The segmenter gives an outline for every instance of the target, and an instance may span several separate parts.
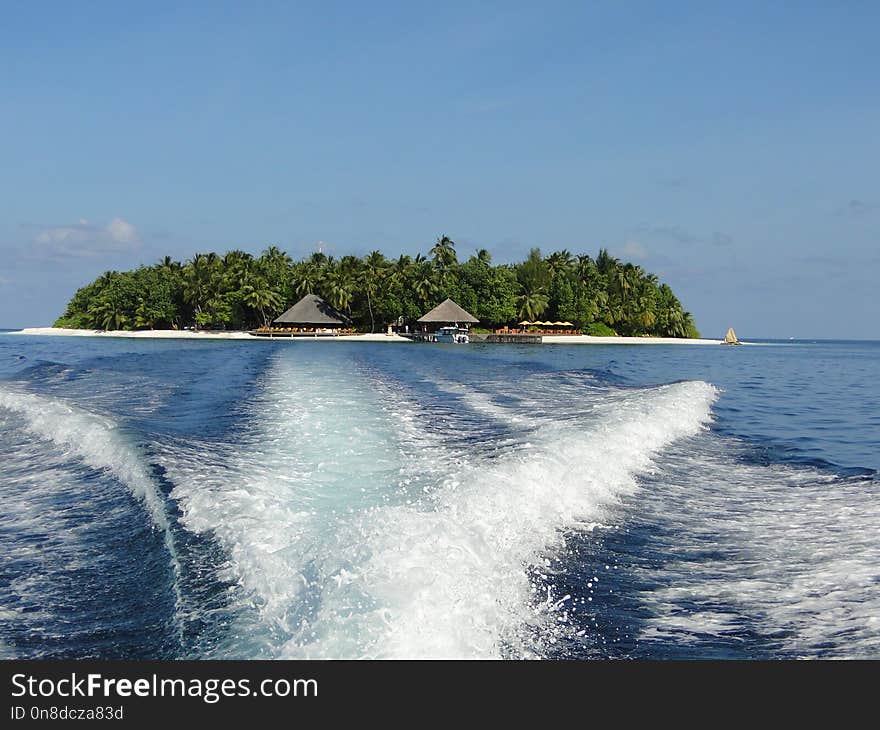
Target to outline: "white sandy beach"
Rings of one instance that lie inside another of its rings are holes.
[[[226,332],[179,330],[106,331],[82,329],[67,329],[48,327],[31,327],[6,334],[46,336],[113,337],[145,339],[186,339],[197,340],[224,339],[264,341],[270,338],[252,336],[246,332],[238,331]],[[544,335],[542,344],[645,345],[715,345],[720,344],[722,340],[649,337],[601,337],[585,335]],[[271,338],[275,341],[318,341],[322,342],[345,341],[361,341],[395,343],[410,343],[410,339],[394,334],[376,333],[372,334],[344,335],[333,337],[325,337]]]
[[[606,337],[583,335],[543,335],[542,344],[569,344],[636,345],[659,345],[672,344],[695,345],[714,345],[721,344],[722,340],[657,337],[636,337],[614,336]]]
[[[231,331],[227,332],[215,331],[169,330],[110,331],[83,329],[68,329],[48,327],[32,327],[6,333],[16,335],[53,336],[106,337],[148,339],[175,339],[208,340],[212,339],[265,341],[271,338],[253,336],[244,331]],[[273,338],[273,341],[287,340],[306,341],[345,341],[410,342],[408,339],[395,335],[390,336],[384,333],[367,334],[343,335],[335,337],[327,337]]]

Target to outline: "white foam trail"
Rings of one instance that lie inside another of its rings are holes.
[[[175,620],[179,619],[181,600],[179,584],[180,566],[162,496],[143,462],[142,456],[127,440],[112,420],[79,409],[60,399],[0,388],[0,407],[21,415],[29,432],[52,442],[94,469],[105,470],[126,486],[134,497],[143,505],[154,527],[162,531],[175,575],[174,588],[176,599]]]
[[[475,412],[497,421],[509,424],[516,427],[533,427],[544,423],[546,419],[536,417],[500,405],[487,393],[476,390],[466,385],[435,378],[434,383],[441,390],[456,396],[468,407]]]
[[[531,638],[536,632],[552,644],[565,605],[564,597],[536,600],[529,577],[530,566],[541,565],[549,552],[561,546],[563,531],[600,518],[605,507],[636,488],[635,476],[650,467],[653,455],[675,440],[697,434],[708,421],[716,390],[707,383],[691,382],[632,392],[616,401],[616,409],[586,431],[580,431],[570,422],[541,428],[523,452],[488,464],[458,463],[456,471],[437,474],[442,486],[421,503],[393,505],[369,510],[336,533],[330,552],[352,560],[326,583],[321,612],[314,619],[311,642],[289,641],[284,656],[333,656],[484,658],[541,653],[541,639],[534,645]],[[357,546],[369,556],[357,566]],[[450,465],[436,464],[438,471]]]
[[[866,478],[844,479],[806,467],[733,463],[728,453],[707,454],[702,450],[696,454],[671,454],[666,458],[675,469],[676,482],[664,485],[662,502],[650,491],[642,502],[642,510],[659,513],[675,535],[675,543],[662,548],[667,557],[663,570],[663,583],[640,597],[650,614],[639,639],[680,645],[700,642],[705,635],[732,636],[746,627],[793,656],[876,657],[880,646],[880,601],[877,590],[880,580],[880,545],[875,537],[880,515],[876,481]],[[720,557],[713,560],[694,560],[688,556],[710,544]],[[667,479],[663,472],[657,478],[661,484]],[[724,487],[723,496],[718,494],[718,484]]]
[[[322,578],[323,547],[337,524],[351,514],[386,502],[393,494],[402,470],[393,432],[381,400],[363,386],[351,363],[334,360],[331,368],[319,358],[334,353],[314,353],[317,362],[300,360],[298,355],[286,353],[268,370],[252,403],[253,429],[228,444],[194,442],[185,448],[168,450],[159,457],[175,485],[171,497],[179,501],[183,526],[196,533],[211,533],[225,549],[229,560],[220,577],[238,585],[238,593],[230,599],[239,606],[241,623],[218,653],[227,656],[274,656],[280,637],[299,633],[311,610],[312,582]]]
[[[238,620],[214,654],[229,657],[497,657],[509,653],[526,656],[542,650],[529,644],[528,634],[554,635],[552,624],[568,610],[564,597],[533,597],[529,571],[561,543],[562,531],[596,520],[605,506],[635,488],[634,474],[649,467],[654,453],[676,439],[696,433],[706,423],[716,390],[706,383],[685,383],[629,393],[615,399],[615,408],[586,426],[574,419],[540,423],[528,437],[532,442],[493,459],[450,451],[435,423],[425,427],[432,410],[419,402],[418,393],[382,381],[382,376],[318,350],[283,352],[266,372],[251,406],[253,428],[226,444],[196,442],[161,454],[188,530],[213,534],[229,556],[222,577],[238,585],[231,598]],[[499,420],[520,417],[501,407],[492,413]]]
[[[162,499],[151,476],[143,465],[141,457],[131,445],[126,441],[113,421],[78,409],[59,399],[0,389],[0,406],[24,416],[29,431],[66,449],[92,468],[107,470],[128,487],[133,495],[142,502],[155,526],[167,532],[169,526]]]

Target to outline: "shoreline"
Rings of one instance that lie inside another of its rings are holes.
[[[658,337],[612,336],[605,337],[585,335],[543,335],[542,344],[583,344],[616,345],[663,345],[667,344],[684,345],[715,345],[722,344],[722,340],[708,339]]]
[[[397,343],[409,343],[413,340],[397,335],[388,335],[384,333],[368,333],[330,337],[269,338],[253,336],[243,331],[218,332],[214,331],[168,330],[108,331],[46,327],[30,327],[3,333],[10,335],[79,337],[99,337],[145,339],[225,340],[284,341],[351,341]],[[624,345],[720,345],[722,340],[654,337],[602,337],[586,335],[544,335],[541,344]]]
[[[30,327],[3,333],[9,335],[124,338],[141,339],[227,340],[273,341],[290,340],[319,341],[359,341],[394,342],[411,342],[407,339],[396,335],[390,336],[384,333],[368,333],[352,335],[341,335],[333,337],[271,338],[253,336],[244,331],[227,331],[156,330],[122,331],[118,330],[108,331],[81,329],[71,329],[48,327]]]

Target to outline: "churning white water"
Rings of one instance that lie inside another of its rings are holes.
[[[9,565],[36,565],[40,569],[15,579],[3,587],[5,610],[0,611],[0,624],[29,626],[29,634],[44,637],[36,648],[37,656],[55,643],[75,639],[81,627],[65,636],[65,621],[59,622],[51,607],[61,605],[68,614],[81,613],[90,600],[100,605],[100,594],[116,579],[121,565],[101,566],[115,560],[109,545],[97,544],[96,535],[114,534],[114,539],[130,548],[137,542],[143,521],[130,522],[132,507],[143,514],[151,530],[159,534],[172,575],[169,587],[174,600],[171,619],[177,644],[183,636],[183,605],[180,589],[181,567],[164,499],[141,453],[113,420],[86,411],[60,399],[0,387],[0,431],[4,432],[11,452],[6,455],[0,486],[4,508],[0,526],[9,540],[5,557]],[[143,580],[159,574],[153,565],[141,562]],[[151,585],[141,595],[164,591],[167,586]],[[100,608],[109,615],[116,611],[116,605]],[[128,555],[125,562],[137,563],[137,555]],[[144,620],[143,632],[151,621]]]
[[[563,532],[601,519],[604,507],[635,488],[634,476],[650,467],[653,455],[677,439],[695,434],[707,424],[716,389],[700,381],[626,392],[599,418],[540,423],[527,433],[527,439],[490,459],[450,445],[419,422],[429,416],[415,398],[394,397],[393,387],[353,364],[330,371],[309,360],[278,358],[252,405],[252,432],[222,454],[198,454],[196,445],[164,460],[188,529],[214,534],[229,553],[228,572],[240,588],[237,599],[264,631],[244,640],[260,642],[260,654],[289,657],[473,657],[528,656],[541,653],[543,642],[562,629],[554,613],[565,601],[535,586],[529,572],[560,544]],[[521,422],[523,417],[490,404],[481,393],[465,394],[497,418]],[[226,649],[233,654],[250,650],[237,642]]]
[[[745,351],[621,350],[419,347],[395,348],[299,342],[209,345],[121,344],[96,357],[84,343],[22,369],[0,385],[0,495],[4,580],[0,582],[0,657],[227,657],[246,658],[690,656],[694,657],[875,656],[880,646],[876,477],[869,469],[835,467],[823,459],[856,454],[847,464],[869,464],[877,411],[871,402],[870,348],[816,351],[818,363],[840,351],[858,365],[858,396],[838,415],[833,411],[849,380],[832,389],[827,380],[845,371],[827,362],[817,384],[810,362],[767,347]],[[826,400],[801,404],[803,385]],[[802,378],[771,377],[776,367]],[[781,442],[793,459],[772,451]]]
[[[133,496],[142,502],[156,527],[167,532],[168,522],[162,497],[144,464],[143,458],[120,432],[116,424],[109,419],[83,411],[60,399],[0,388],[0,407],[21,414],[26,420],[26,428],[35,435],[48,440],[81,460],[90,467],[109,471],[130,489]]]
[[[734,459],[739,446],[728,442],[724,451],[703,443],[699,449],[673,449],[664,456],[662,468],[640,496],[642,511],[662,514],[668,537],[660,539],[665,558],[662,579],[638,598],[650,615],[639,632],[642,643],[687,645],[734,636],[745,628],[775,651],[796,657],[824,656],[874,657],[880,649],[880,605],[876,591],[880,575],[880,546],[876,538],[876,526],[880,524],[880,505],[873,482],[866,476],[843,478],[810,467],[751,463]],[[723,499],[718,498],[719,485],[723,485]]]

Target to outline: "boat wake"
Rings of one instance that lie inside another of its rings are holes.
[[[178,641],[183,636],[182,599],[179,587],[181,569],[171,525],[163,497],[140,452],[112,420],[83,410],[60,399],[0,387],[0,412],[19,417],[15,424],[4,422],[5,430],[14,431],[14,427],[52,446],[49,451],[26,441],[19,443],[17,463],[13,454],[7,455],[8,479],[3,480],[4,503],[14,514],[16,524],[10,534],[22,532],[50,532],[52,540],[74,542],[89,529],[89,523],[99,523],[111,517],[121,520],[127,519],[126,508],[108,489],[90,491],[88,479],[98,476],[122,484],[147,515],[151,528],[161,536],[173,575],[171,584],[175,605],[173,616]],[[65,549],[66,563],[58,569],[69,570],[73,551],[86,553],[96,546],[83,543]],[[19,542],[8,549],[30,551],[27,545]],[[86,467],[87,475],[76,474],[76,462]],[[71,525],[60,525],[71,516],[78,519]],[[103,508],[111,511],[101,515],[88,514]],[[111,498],[110,507],[104,503]]]
[[[605,508],[636,488],[635,476],[651,467],[653,457],[672,442],[699,432],[707,426],[717,390],[703,382],[689,382],[624,393],[603,416],[541,423],[490,460],[458,449],[454,422],[447,423],[450,439],[438,438],[436,428],[424,428],[432,410],[412,397],[395,397],[396,383],[356,363],[328,370],[317,356],[308,360],[279,357],[264,378],[261,395],[253,401],[253,436],[207,461],[192,450],[163,458],[188,530],[214,534],[229,555],[225,578],[235,583],[242,624],[231,633],[239,637],[217,651],[226,656],[331,657],[468,657],[539,656],[567,627],[564,616],[574,608],[540,580],[541,568],[569,530],[583,529],[602,518]],[[516,428],[524,422],[521,412],[507,415]],[[477,405],[487,406],[478,393],[465,393]],[[504,419],[505,410],[491,406],[495,418]]]
[[[0,389],[0,407],[21,414],[26,420],[26,428],[36,436],[52,441],[55,445],[74,455],[92,468],[109,471],[131,490],[132,495],[143,504],[155,526],[168,533],[169,525],[162,497],[140,457],[119,431],[118,427],[111,420],[78,409],[59,399],[45,397],[29,393]]]
[[[602,656],[873,656],[880,645],[876,592],[880,557],[870,528],[877,520],[875,475],[839,475],[815,466],[760,459],[746,440],[712,426],[719,390],[698,380],[635,388],[601,371],[557,369],[438,351],[430,357],[377,348],[299,344],[264,348],[244,365],[213,349],[202,359],[180,356],[188,369],[180,383],[154,380],[150,357],[137,359],[141,372],[113,381],[87,367],[71,373],[54,365],[0,388],[0,440],[6,459],[0,478],[0,539],[10,580],[0,584],[0,656],[267,658],[544,658]],[[122,416],[126,390],[141,388],[136,408]],[[92,409],[88,396],[96,378],[109,383]],[[58,389],[37,395],[47,376]]]

